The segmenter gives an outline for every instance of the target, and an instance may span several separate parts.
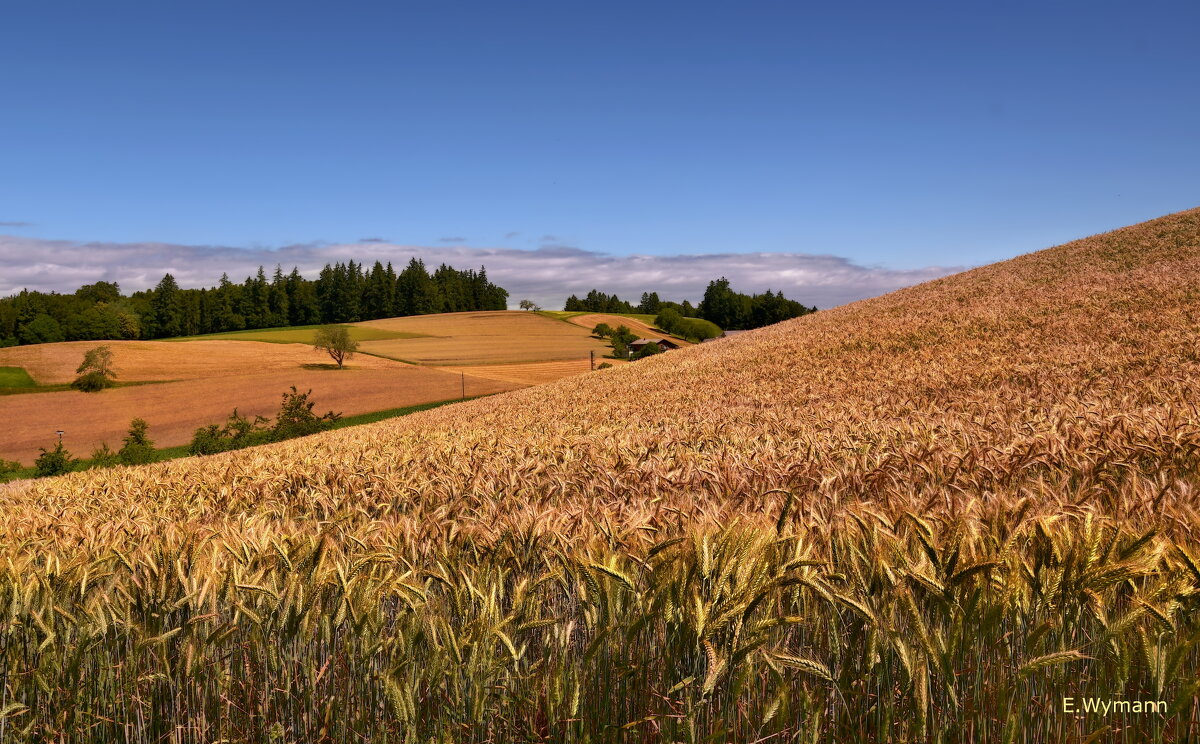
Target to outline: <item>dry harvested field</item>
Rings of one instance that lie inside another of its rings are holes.
[[[943,742],[1197,742],[1200,732],[1200,210],[1192,210],[737,336],[612,369],[390,421],[213,457],[22,483],[0,491],[0,603],[11,722],[29,741],[218,740],[509,742]],[[1064,715],[1063,697],[1162,702],[1153,714]]]
[[[456,373],[460,371],[472,376],[524,385],[537,385],[592,371],[590,358],[553,362],[535,362],[519,364],[492,364],[486,365],[440,368],[446,371]],[[606,362],[614,366],[624,365],[630,363],[623,360],[606,359],[597,355],[596,366]]]
[[[356,326],[402,332],[426,334],[431,338],[398,339],[363,342],[359,348],[369,353],[420,364],[440,366],[492,364],[574,360],[587,358],[592,350],[600,357],[612,351],[607,343],[592,337],[589,331],[530,312],[506,311],[486,311],[392,318],[362,322]]]
[[[87,350],[106,344],[112,349],[119,382],[198,379],[245,374],[248,370],[256,373],[297,369],[310,365],[330,363],[329,357],[304,344],[269,344],[251,341],[219,340],[197,340],[184,343],[157,341],[83,341],[0,348],[0,366],[23,366],[39,385],[69,384],[76,376],[75,371]],[[354,358],[354,367],[366,369],[390,369],[396,367],[392,362],[364,355]]]
[[[670,338],[681,346],[691,345],[691,342],[666,334],[650,325],[633,318],[623,316],[593,313],[594,314],[579,315],[568,318],[568,322],[590,330],[600,323],[605,323],[614,328],[623,325],[642,338]]]
[[[320,414],[332,409],[347,416],[461,397],[463,386],[461,375],[361,356],[347,369],[290,369],[249,374],[219,375],[193,380],[117,388],[94,394],[66,391],[0,396],[0,420],[11,422],[0,439],[0,458],[31,464],[41,448],[53,446],[56,430],[64,430],[63,444],[75,455],[85,457],[104,441],[117,450],[131,419],[140,417],[148,421],[151,437],[159,448],[189,443],[196,428],[209,423],[222,423],[235,406],[243,416],[273,416],[279,408],[281,394],[294,384],[300,391],[311,389]],[[465,380],[467,396],[490,394],[518,387],[506,381],[468,376]]]

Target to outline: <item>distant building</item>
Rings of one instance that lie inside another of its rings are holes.
[[[667,339],[659,338],[640,338],[628,344],[628,347],[633,354],[637,354],[649,344],[657,344],[661,352],[679,348],[679,345]]]

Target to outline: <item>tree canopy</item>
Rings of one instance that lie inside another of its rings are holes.
[[[273,327],[341,323],[413,314],[506,309],[508,292],[488,280],[486,270],[458,270],[443,264],[431,273],[420,259],[413,258],[401,272],[377,260],[371,267],[353,261],[326,265],[314,281],[304,278],[296,267],[288,274],[278,265],[270,275],[263,267],[239,284],[223,274],[215,288],[183,289],[172,274],[165,275],[153,289],[123,296],[117,283],[103,281],[82,286],[72,294],[26,292],[0,299],[0,346],[54,342],[67,340],[148,339]]]
[[[76,370],[77,378],[71,383],[71,387],[84,392],[97,392],[112,386],[117,375],[114,367],[112,350],[108,345],[96,347],[85,352],[84,359]]]
[[[336,326],[325,326],[316,331],[313,344],[315,349],[327,352],[337,364],[340,370],[343,366],[345,359],[352,357],[357,350],[359,344],[351,336],[349,327],[338,325]]]

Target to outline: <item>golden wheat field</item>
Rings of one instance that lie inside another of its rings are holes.
[[[392,318],[355,323],[356,326],[399,332],[424,334],[429,338],[393,339],[363,342],[359,347],[366,352],[413,363],[438,366],[457,365],[506,364],[587,359],[593,350],[598,358],[612,351],[606,342],[592,336],[589,330],[530,312],[508,311],[481,311]]]
[[[198,460],[82,473],[0,489],[0,656],[5,660],[0,738],[5,741],[572,742],[1186,742],[1200,737],[1200,212],[1192,210],[741,335],[610,369],[381,423]],[[1063,700],[1094,697],[1129,702],[1110,715],[1065,713]]]

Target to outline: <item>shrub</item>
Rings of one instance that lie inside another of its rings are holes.
[[[606,369],[611,368],[614,366],[610,363],[608,362],[604,362],[599,365],[598,365],[597,369]]]
[[[79,376],[71,383],[71,387],[82,392],[99,392],[107,387],[104,378],[100,375],[96,373],[88,373]]]
[[[79,461],[72,458],[60,439],[56,444],[54,448],[50,450],[40,448],[41,454],[35,462],[35,476],[40,478],[64,474],[74,470]]]
[[[662,350],[657,343],[648,343],[640,350],[631,357],[631,359],[636,360],[662,353]]]
[[[22,466],[19,462],[0,459],[0,478],[3,478],[21,470]]]
[[[106,442],[93,450],[90,457],[90,462],[89,469],[98,469],[116,466],[121,463],[120,456],[109,447]]]
[[[681,316],[675,309],[666,308],[656,316],[654,323],[655,327],[669,334],[692,341],[697,342],[707,339],[719,337],[722,333],[721,328],[709,321],[699,318],[690,318]]]
[[[268,419],[256,415],[253,421],[241,416],[235,408],[224,425],[213,424],[197,429],[194,433],[192,442],[189,447],[189,453],[193,455],[206,455],[272,442],[272,431],[267,427]]]
[[[699,318],[682,318],[677,328],[676,335],[691,341],[698,342],[707,339],[720,337],[723,333],[721,328],[709,321]]]
[[[97,392],[113,385],[116,375],[114,368],[111,348],[107,346],[98,346],[86,352],[83,360],[76,371],[78,377],[71,383],[71,387],[84,392]]]
[[[621,325],[611,333],[611,337],[614,342],[620,341],[624,345],[628,346],[628,344],[638,339],[638,336],[631,331],[625,325]]]
[[[606,323],[598,323],[593,330],[593,334],[601,338],[609,337],[614,333],[613,329]]]
[[[124,439],[124,443],[118,454],[121,463],[128,465],[138,465],[153,462],[156,458],[152,440],[147,437],[148,425],[142,418],[135,418],[131,422],[128,434]]]
[[[668,308],[661,311],[656,317],[654,321],[655,327],[669,334],[674,334],[682,318],[678,311]]]
[[[312,389],[301,395],[295,386],[291,386],[291,391],[282,394],[283,399],[280,411],[272,428],[273,439],[277,441],[308,435],[329,429],[342,415],[330,411],[320,417],[313,413],[314,403],[308,399]]]

